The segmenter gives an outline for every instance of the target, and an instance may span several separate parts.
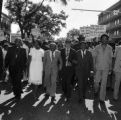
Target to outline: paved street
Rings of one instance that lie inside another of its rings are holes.
[[[116,102],[110,99],[112,99],[112,92],[110,91],[108,91],[107,96],[107,100],[105,101],[105,105],[100,105],[96,99],[94,102],[93,97],[94,99],[93,94],[89,88],[87,94],[87,99],[85,100],[85,104],[79,104],[78,101],[78,93],[77,89],[73,90],[72,97],[70,103],[66,103],[62,94],[61,87],[59,84],[57,88],[56,101],[53,103],[51,103],[50,98],[45,97],[45,93],[44,93],[42,88],[40,87],[38,90],[39,94],[39,98],[40,99],[36,100],[33,98],[32,89],[30,86],[25,83],[23,85],[23,90],[22,97],[21,101],[17,102],[13,99],[13,94],[11,91],[10,87],[4,83],[1,83],[2,89],[0,97],[0,120],[120,120],[121,118],[121,98]],[[6,91],[5,89],[7,88],[8,90]]]

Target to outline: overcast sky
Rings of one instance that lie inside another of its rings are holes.
[[[111,6],[112,5],[119,1],[120,0],[81,0],[79,1],[81,2],[77,2],[80,0],[71,0],[68,1],[68,5],[64,6],[60,1],[61,0],[59,0],[55,2],[49,2],[49,4],[52,8],[54,12],[61,12],[59,11],[64,10],[69,17],[68,18],[66,21],[67,25],[67,27],[63,29],[62,30],[59,36],[61,37],[65,37],[67,32],[71,29],[74,28],[78,28],[84,26],[95,24],[99,23],[98,22],[98,18],[99,12],[80,11],[71,10],[73,9],[71,8],[81,9],[98,10],[104,10]],[[15,33],[18,29],[19,28],[15,25],[12,25],[12,33]],[[30,0],[36,3],[37,3],[43,0]],[[5,9],[3,7],[3,12],[5,12],[6,13]],[[44,4],[48,4],[48,2],[44,2]],[[48,0],[44,0],[46,1]]]

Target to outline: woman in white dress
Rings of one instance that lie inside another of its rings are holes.
[[[35,41],[33,48],[30,49],[30,54],[29,52],[30,60],[29,75],[29,82],[31,85],[32,83],[34,87],[33,91],[35,99],[36,97],[37,99],[37,92],[38,86],[42,84],[43,69],[43,64],[44,50],[40,48],[40,46],[39,41]]]

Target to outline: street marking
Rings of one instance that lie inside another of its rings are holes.
[[[51,103],[51,97],[49,97],[49,98],[45,103],[43,106],[45,107],[46,106]]]
[[[94,112],[93,106],[94,100],[86,99],[85,100],[86,109],[87,107],[90,112],[91,110],[91,113],[95,113]]]
[[[35,107],[40,103],[42,102],[45,97],[45,93],[44,93],[40,95],[37,102],[36,102],[31,106]]]
[[[48,108],[50,109],[46,112],[50,112],[54,106],[55,105],[52,105]]]
[[[117,112],[118,111],[114,111],[110,109],[109,108],[114,105],[111,105],[109,100],[108,100],[106,101],[105,102],[105,103],[107,111],[111,118],[112,118],[112,114],[114,116],[114,120],[117,120],[116,116]]]

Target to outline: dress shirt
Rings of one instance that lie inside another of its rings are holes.
[[[50,51],[50,54],[51,62],[55,56],[55,51],[51,52],[53,51]]]
[[[66,57],[69,57],[70,52],[70,48],[66,48]]]
[[[86,50],[83,51],[82,49],[81,51],[82,59],[86,53]]]

